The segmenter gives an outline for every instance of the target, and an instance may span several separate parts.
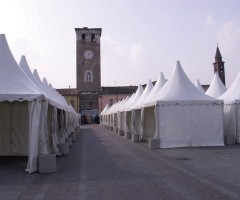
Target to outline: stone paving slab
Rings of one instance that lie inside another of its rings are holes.
[[[40,200],[44,199],[59,200],[71,199],[92,200],[123,200],[127,199],[134,200],[152,200],[157,199],[176,200],[187,199],[192,200],[205,199],[240,199],[240,161],[239,157],[240,153],[240,145],[220,147],[184,148],[149,150],[147,143],[132,143],[130,140],[116,134],[98,125],[85,125],[81,127],[81,132],[78,137],[78,141],[73,143],[68,156],[57,157],[57,173],[49,174],[38,174],[40,173],[29,174],[24,171],[26,166],[27,161],[27,157],[0,157],[0,200],[13,200],[18,199],[25,200],[29,199]]]

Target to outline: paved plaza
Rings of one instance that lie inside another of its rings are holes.
[[[134,200],[177,200],[186,199],[190,200],[225,199],[240,199],[240,145],[220,147],[184,148],[149,150],[146,143],[133,143],[129,140],[110,131],[98,125],[83,125],[77,140],[70,149],[70,155],[57,158],[57,173],[49,174],[38,174],[40,173],[29,174],[24,171],[27,163],[27,157],[0,157],[0,200],[39,200],[43,199],[56,200],[69,200],[73,199],[88,200],[125,200],[129,199]]]

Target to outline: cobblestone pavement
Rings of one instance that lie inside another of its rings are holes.
[[[69,200],[73,199],[88,200],[125,200],[129,199],[134,200],[153,200],[157,199],[178,200],[184,199],[195,200],[201,199],[205,200],[210,199],[240,199],[240,172],[239,168],[240,164],[240,145],[220,147],[188,148],[149,150],[146,143],[133,143],[129,140],[110,131],[98,125],[85,125],[81,127],[81,132],[78,137],[78,141],[74,143],[70,150],[70,155],[57,158],[58,172],[51,174],[38,174],[40,173],[29,174],[24,171],[27,161],[27,157],[0,157],[0,200],[13,200],[17,199],[26,200],[39,200],[44,199],[55,200]]]

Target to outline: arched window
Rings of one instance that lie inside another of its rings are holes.
[[[93,75],[92,71],[88,70],[85,72],[85,79],[84,77],[85,82],[92,82],[93,80]]]

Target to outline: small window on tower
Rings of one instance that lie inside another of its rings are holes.
[[[82,40],[83,40],[87,39],[85,38],[85,34],[82,34]]]
[[[95,34],[93,32],[91,35],[91,40],[94,41],[95,41]]]

